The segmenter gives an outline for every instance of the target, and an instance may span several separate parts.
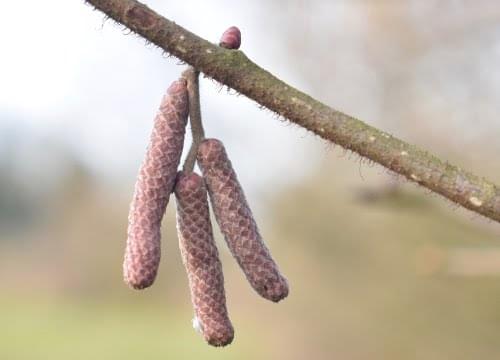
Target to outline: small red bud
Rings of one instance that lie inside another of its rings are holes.
[[[223,47],[227,49],[239,49],[239,48],[241,44],[241,34],[240,30],[236,27],[232,26],[225,31],[221,37],[219,44],[219,46]]]

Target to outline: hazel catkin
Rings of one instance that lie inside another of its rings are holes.
[[[239,264],[253,288],[263,297],[277,303],[288,295],[289,290],[287,281],[281,274],[268,249],[263,241],[234,170],[222,143],[215,139],[205,139],[198,148],[198,162],[201,168],[206,183],[217,222],[233,255]]]
[[[161,248],[160,239],[160,231],[161,221],[168,203],[170,194],[173,190],[178,167],[183,148],[184,136],[188,113],[188,97],[186,80],[182,78],[171,84],[162,100],[159,111],[155,118],[149,145],[138,175],[128,217],[128,235],[123,266],[125,282],[134,289],[142,289],[150,286],[154,282],[159,265]]]
[[[213,346],[225,346],[232,342],[234,335],[234,331],[227,312],[222,267],[214,241],[210,219],[206,188],[202,178],[198,174],[180,172],[178,176],[175,191],[177,207],[177,226],[182,260],[187,272],[192,302],[195,312],[195,321],[198,325],[206,341]]]

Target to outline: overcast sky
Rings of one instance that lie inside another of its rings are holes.
[[[440,155],[443,147],[454,147],[464,161],[467,155],[499,151],[494,138],[500,127],[498,120],[500,88],[500,30],[497,25],[500,15],[494,2],[483,0],[472,3],[464,1],[399,1],[395,2],[347,1],[186,0],[180,1],[154,0],[146,2],[150,7],[204,38],[216,42],[227,26],[238,25],[242,31],[242,50],[252,59],[290,84],[339,109]],[[118,182],[130,190],[145,150],[154,115],[165,90],[183,69],[174,58],[167,58],[159,49],[145,45],[143,40],[110,21],[103,22],[104,16],[79,0],[54,0],[47,2],[27,0],[10,2],[0,15],[0,40],[2,47],[0,63],[0,161],[5,158],[7,145],[16,153],[8,155],[32,177],[56,176],[62,153],[68,151],[74,154],[102,179]],[[332,148],[304,130],[282,121],[244,97],[228,93],[212,81],[202,79],[202,107],[207,135],[224,141],[242,181],[249,191],[261,191],[293,181],[326,158]],[[470,146],[469,151],[462,153],[463,146]]]
[[[56,0],[45,2],[30,0],[8,3],[9,11],[3,11],[0,17],[0,40],[2,47],[0,74],[0,138],[4,144],[14,141],[15,157],[27,165],[29,174],[37,176],[57,169],[59,158],[46,147],[47,142],[61,143],[80,158],[98,175],[104,178],[132,184],[147,143],[154,115],[164,91],[183,69],[175,58],[168,58],[158,49],[151,46],[146,47],[144,41],[122,29],[111,21],[103,22],[103,15],[80,1]],[[207,136],[220,138],[224,141],[243,180],[251,189],[262,189],[269,179],[284,183],[305,172],[300,165],[313,166],[314,162],[308,159],[308,145],[315,139],[302,130],[279,121],[270,112],[260,110],[254,103],[243,97],[228,93],[213,82],[205,79],[202,83],[202,106]],[[273,29],[265,29],[256,19],[262,18],[262,8],[249,1],[217,1],[185,0],[181,2],[169,1],[147,1],[149,6],[197,34],[215,42],[226,28],[237,24],[243,32],[242,49],[253,59],[294,85],[303,86],[283,62],[286,46],[277,42],[281,38],[265,35]],[[269,39],[267,43],[262,43],[263,38]]]

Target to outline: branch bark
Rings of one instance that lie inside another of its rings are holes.
[[[432,155],[348,115],[333,109],[285,83],[254,63],[241,51],[224,49],[205,40],[158,14],[140,2],[133,0],[85,0],[111,18],[208,76],[250,98],[278,114],[326,139],[373,161],[421,185],[470,210],[496,221],[500,221],[500,188],[490,181],[443,161]]]

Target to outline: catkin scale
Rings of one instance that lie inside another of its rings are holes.
[[[241,33],[239,29],[235,26],[231,26],[233,27],[228,28],[222,35],[219,42],[219,46],[229,49],[233,49],[234,50],[239,49],[239,48],[241,44]]]
[[[277,303],[288,295],[289,290],[287,281],[281,274],[268,249],[263,241],[236,175],[222,143],[215,139],[206,139],[199,146],[197,159],[205,180],[216,219],[223,234],[230,250],[242,269],[252,287],[263,297]]]
[[[195,310],[195,318],[206,341],[213,346],[225,346],[232,342],[234,335],[234,331],[227,312],[222,267],[214,241],[210,219],[206,188],[202,178],[198,174],[180,172],[178,176],[175,191],[177,207],[177,226],[182,260],[187,272],[193,306]]]
[[[135,289],[142,289],[150,286],[154,282],[159,265],[161,252],[160,233],[161,222],[172,191],[174,186],[178,167],[183,148],[184,136],[188,113],[188,97],[186,80],[181,78],[171,84],[162,100],[159,111],[154,120],[154,125],[147,151],[139,172],[130,208],[128,220],[127,241],[123,266],[124,280],[131,287]]]

